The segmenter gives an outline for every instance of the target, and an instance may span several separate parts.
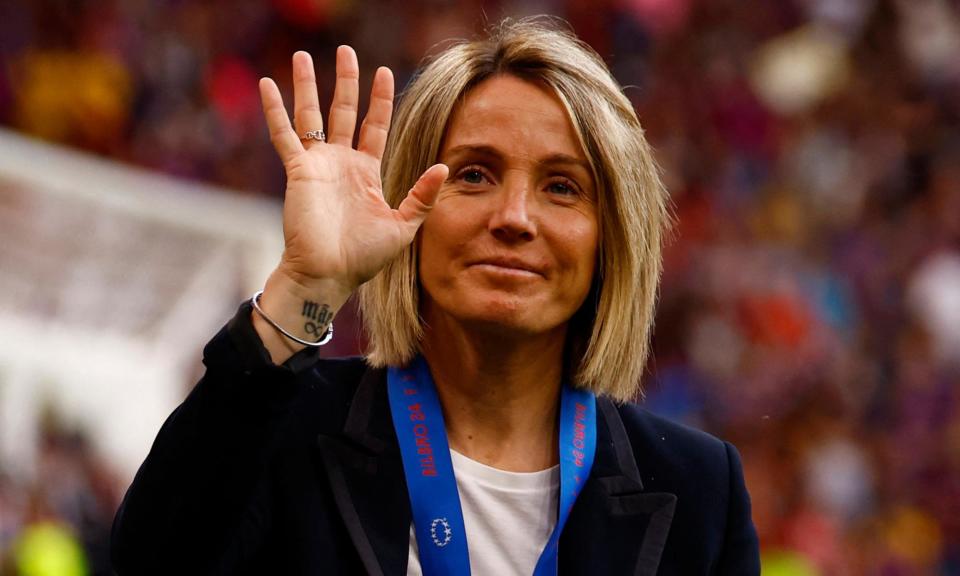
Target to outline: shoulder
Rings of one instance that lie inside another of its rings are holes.
[[[342,388],[346,391],[355,390],[363,376],[371,369],[362,356],[354,356],[352,357],[319,358],[307,369],[303,373],[311,385],[328,389],[332,388],[337,389]]]
[[[740,457],[733,445],[707,433],[656,415],[634,404],[626,404],[617,407],[627,435],[645,491],[671,493],[678,496],[670,539],[664,553],[664,560],[677,566],[686,565],[689,543],[696,543],[705,550],[704,554],[720,574],[759,574],[759,545],[751,517],[750,499],[745,485]]]
[[[616,406],[629,439],[642,480],[648,489],[659,488],[674,492],[704,492],[725,498],[729,492],[729,480],[732,467],[740,468],[739,458],[732,445],[710,434],[687,425],[658,416],[632,402]]]
[[[341,430],[355,400],[362,382],[369,378],[382,378],[383,371],[369,366],[362,357],[345,357],[341,358],[316,358],[313,362],[296,372],[296,380],[299,393],[293,412],[299,416],[297,420],[315,433],[321,432],[333,433]]]
[[[634,403],[615,405],[631,441],[638,440],[654,444],[648,448],[653,452],[668,457],[694,457],[723,455],[725,451],[724,442],[711,434],[679,422],[657,415]]]

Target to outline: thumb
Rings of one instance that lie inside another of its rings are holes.
[[[398,211],[402,219],[415,230],[420,226],[435,203],[442,185],[449,173],[449,168],[443,164],[435,164],[426,170],[421,176],[398,207]]]

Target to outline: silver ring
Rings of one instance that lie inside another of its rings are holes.
[[[326,142],[326,136],[324,130],[310,130],[305,133],[301,138],[301,140],[316,140],[322,142]]]

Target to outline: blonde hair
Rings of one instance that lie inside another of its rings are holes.
[[[568,332],[568,372],[574,384],[621,401],[637,396],[648,353],[661,268],[661,237],[668,221],[666,192],[634,108],[601,59],[592,49],[551,19],[504,20],[481,39],[456,44],[433,58],[414,78],[404,92],[395,115],[382,167],[384,196],[390,205],[396,208],[423,171],[437,161],[449,118],[459,101],[472,88],[492,76],[505,73],[553,89],[567,109],[591,167],[598,192],[600,235],[598,263],[590,296],[572,319]],[[418,353],[423,330],[419,312],[416,242],[360,289],[360,305],[368,337],[367,362],[373,366],[404,365]]]

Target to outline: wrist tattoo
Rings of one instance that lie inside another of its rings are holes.
[[[330,310],[329,305],[325,304],[320,304],[305,299],[301,315],[306,319],[304,326],[304,331],[314,337],[319,339],[324,335],[320,330],[328,325],[332,319],[333,315]]]

